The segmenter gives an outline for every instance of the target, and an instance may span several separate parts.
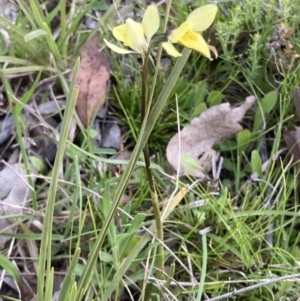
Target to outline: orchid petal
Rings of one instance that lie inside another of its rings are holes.
[[[214,20],[217,12],[218,10],[217,6],[213,4],[210,4],[202,6],[195,10],[188,16],[187,21],[192,23],[193,25],[193,30],[199,32],[201,32],[205,30],[209,27],[210,27]]]
[[[173,43],[177,43],[183,36],[193,28],[193,24],[190,22],[185,22],[181,24],[180,27],[172,31],[170,35],[168,36],[170,41]]]
[[[117,26],[113,28],[112,32],[114,37],[118,40],[124,43],[126,43],[126,31],[127,27],[126,24],[122,24],[122,25]]]
[[[200,53],[211,60],[211,57],[209,47],[205,40],[204,39],[201,35],[192,31],[191,31],[185,35],[180,41],[179,39],[179,43],[186,47],[194,50]]]
[[[175,57],[179,57],[183,55],[179,52],[177,50],[169,40],[168,42],[166,42],[162,43],[162,46],[167,53],[169,55]]]
[[[157,31],[159,27],[160,23],[159,15],[157,7],[153,5],[149,5],[151,6],[148,6],[145,12],[143,17],[142,24],[143,30],[148,42],[150,41],[152,37]]]
[[[144,35],[142,24],[135,21],[131,19],[127,19],[126,22],[127,27],[126,38],[126,42],[130,48],[142,54],[142,55],[146,53],[147,51],[148,45]]]
[[[133,51],[132,51],[122,48],[119,47],[109,42],[105,39],[104,40],[105,44],[112,50],[117,53],[122,54],[137,53]]]

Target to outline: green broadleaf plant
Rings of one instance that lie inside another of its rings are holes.
[[[258,107],[255,115],[253,127],[252,132],[254,132],[258,131],[264,122],[264,118],[265,118],[267,114],[269,114],[276,104],[277,102],[278,96],[276,92],[274,91],[270,91],[272,92],[267,93],[263,99],[259,103],[259,107]],[[266,126],[263,126],[263,130],[265,127]]]
[[[264,176],[263,175],[262,166],[262,161],[259,152],[257,150],[253,150],[251,153],[251,167],[253,172],[257,172],[260,177]]]

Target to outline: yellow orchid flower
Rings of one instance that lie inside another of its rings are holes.
[[[195,10],[190,14],[185,22],[180,25],[180,27],[172,31],[168,37],[170,41],[166,43],[165,47],[169,47],[169,44],[173,43],[177,43],[194,50],[200,53],[211,60],[210,50],[212,50],[217,58],[217,52],[215,48],[207,44],[203,37],[200,33],[210,27],[214,20],[218,9],[216,5],[212,4],[208,4],[201,7]]]
[[[138,23],[130,18],[127,19],[125,24],[120,25],[113,28],[112,32],[114,37],[132,50],[121,48],[111,43],[104,39],[104,41],[109,48],[116,52],[121,54],[138,53],[145,57],[149,47],[150,41],[153,36],[157,31],[159,27],[160,23],[159,15],[157,7],[153,5],[149,5],[146,10],[143,17],[142,23]],[[167,52],[174,56],[181,56],[181,54],[177,51],[173,45],[166,47],[168,48]]]

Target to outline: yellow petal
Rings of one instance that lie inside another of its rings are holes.
[[[126,42],[130,48],[144,55],[147,51],[148,45],[144,35],[142,24],[135,21],[131,19],[127,19],[126,22],[127,27],[126,30]]]
[[[201,32],[205,30],[209,27],[210,27],[214,20],[218,9],[216,5],[212,4],[210,4],[202,6],[195,10],[188,16],[187,21],[193,23],[193,30],[197,32]]]
[[[112,50],[115,52],[122,54],[136,53],[133,51],[127,50],[119,47],[109,42],[105,39],[104,40],[105,44]]]
[[[162,47],[164,48],[168,55],[175,57],[179,57],[183,55],[182,54],[176,50],[176,49],[170,41],[162,43]]]
[[[180,27],[172,31],[170,35],[168,36],[169,40],[173,43],[177,43],[183,36],[193,28],[193,24],[190,22],[185,22],[181,24]]]
[[[211,60],[211,57],[209,47],[201,35],[192,31],[189,31],[181,40],[180,38],[179,43],[186,47],[194,50],[200,53]]]
[[[160,23],[159,15],[157,7],[153,5],[149,5],[151,6],[148,6],[144,14],[142,22],[143,30],[147,38],[147,40],[149,43],[152,37],[157,31],[159,27]]]
[[[126,24],[122,24],[122,25],[117,26],[113,28],[112,32],[114,37],[118,40],[124,43],[126,42],[126,28],[127,28]]]

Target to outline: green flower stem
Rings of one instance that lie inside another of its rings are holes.
[[[185,48],[181,56],[177,61],[165,85],[150,113],[150,106],[148,106],[138,139],[130,159],[117,187],[110,210],[101,229],[96,241],[91,251],[84,270],[78,284],[78,294],[74,301],[80,301],[89,287],[90,287],[90,283],[93,276],[93,271],[108,230],[110,223],[114,216],[121,198],[125,190],[140,155],[155,125],[157,120],[167,101],[169,96],[173,89],[182,71],[191,52],[190,49]]]
[[[172,0],[168,0],[166,1],[167,3],[166,8],[164,21],[163,32],[166,32],[168,23],[169,15],[170,15],[170,11],[172,3]]]
[[[152,80],[151,90],[150,93],[149,100],[152,101],[156,84],[158,73],[160,68],[160,62],[162,51],[162,45],[160,44],[158,48],[158,51],[156,59],[156,64],[155,73]],[[164,34],[166,32],[167,28],[168,21],[171,7],[172,1],[173,0],[168,0],[167,3],[165,15],[163,30]]]
[[[156,191],[153,177],[152,172],[150,166],[150,161],[149,146],[148,141],[145,144],[143,151],[145,163],[145,169],[149,185],[151,196],[152,204],[156,226],[156,234],[159,239],[163,242],[163,231],[160,211],[159,207],[159,203]],[[145,119],[145,115],[147,114],[146,109],[151,107],[151,102],[148,98],[148,87],[147,83],[148,75],[147,68],[149,55],[149,51],[146,58],[143,64],[142,69],[142,93],[141,112],[142,124]],[[157,271],[156,276],[159,280],[164,278],[163,272],[164,268],[164,251],[163,246],[159,243],[158,249],[158,253],[156,257],[156,261]]]
[[[142,92],[141,109],[141,122],[142,124],[145,118],[147,103],[147,67],[147,58],[146,58],[143,63],[142,70]]]

